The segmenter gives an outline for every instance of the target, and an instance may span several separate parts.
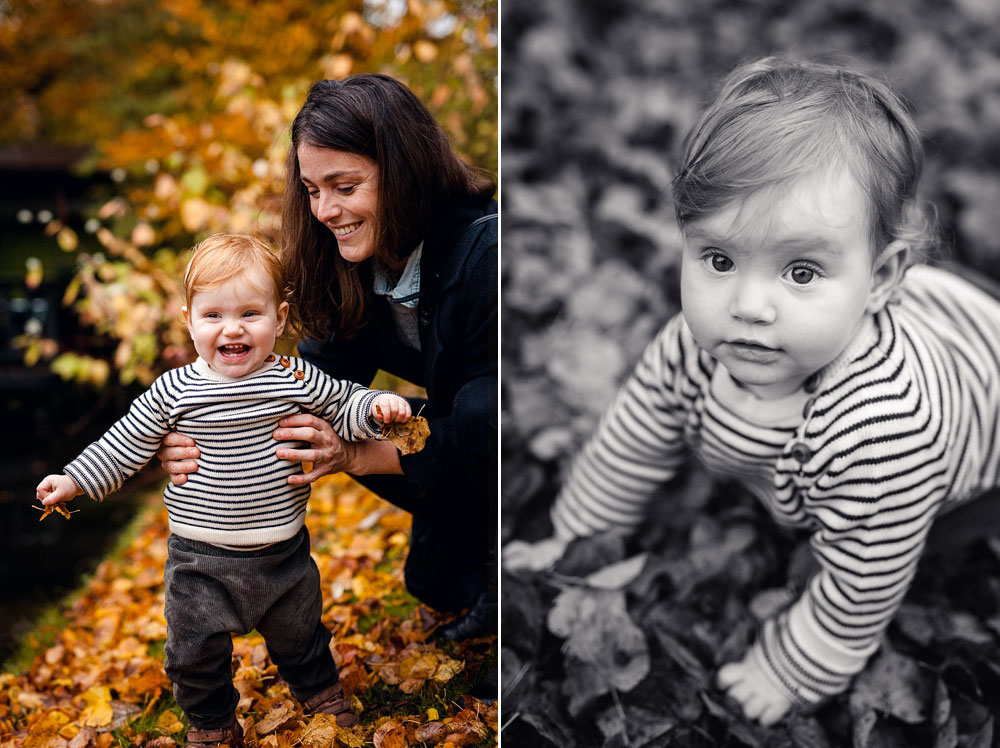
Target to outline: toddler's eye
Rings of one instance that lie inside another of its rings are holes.
[[[795,267],[790,272],[790,277],[793,283],[800,285],[806,285],[812,282],[816,275],[815,271],[807,267]]]
[[[713,254],[710,258],[712,268],[718,272],[725,273],[731,271],[735,265],[730,258],[720,254]]]

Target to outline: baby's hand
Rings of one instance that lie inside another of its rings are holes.
[[[36,499],[40,500],[42,504],[48,506],[70,501],[82,492],[73,479],[66,474],[50,475],[43,479],[36,488]]]
[[[411,418],[412,412],[410,405],[404,398],[394,394],[382,394],[375,398],[372,404],[371,416],[384,424],[407,421]]]
[[[731,697],[739,703],[748,719],[757,720],[764,726],[770,726],[784,717],[793,704],[793,700],[773,681],[773,676],[764,670],[764,665],[759,660],[756,647],[751,647],[742,661],[729,663],[720,668],[716,677],[717,685],[728,692]]]
[[[519,571],[524,570],[539,571],[551,568],[562,556],[568,544],[566,540],[553,536],[534,543],[519,541],[512,541],[503,548],[502,555],[502,567],[509,571]]]

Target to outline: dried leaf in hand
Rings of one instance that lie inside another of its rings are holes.
[[[71,514],[80,511],[78,510],[69,510],[62,504],[56,504],[47,507],[41,506],[33,506],[33,508],[43,512],[39,520],[40,521],[46,519],[50,514],[57,513],[69,520]]]
[[[422,450],[429,435],[430,431],[427,419],[420,416],[415,416],[408,421],[404,423],[385,424],[382,429],[383,437],[392,442],[403,455],[411,454]]]

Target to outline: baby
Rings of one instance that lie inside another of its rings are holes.
[[[883,633],[908,590],[934,516],[1000,482],[1000,366],[1000,302],[939,268],[908,265],[932,239],[915,204],[923,157],[918,133],[905,108],[883,83],[843,68],[770,58],[735,69],[688,136],[674,191],[676,214],[685,240],[681,269],[681,312],[656,336],[579,456],[552,510],[554,536],[535,544],[513,542],[504,550],[507,569],[543,569],[555,562],[571,539],[616,526],[638,526],[647,503],[692,455],[717,475],[737,479],[762,501],[778,523],[807,530],[819,569],[794,603],[765,623],[743,659],[722,666],[716,678],[750,718],[772,725],[797,704],[810,704],[844,690],[878,647]]]
[[[407,401],[394,393],[373,391],[353,383],[334,380],[304,361],[272,353],[288,317],[280,260],[265,243],[249,236],[217,234],[197,245],[185,273],[183,315],[199,358],[194,363],[163,374],[132,405],[128,413],[65,468],[65,474],[47,476],[36,488],[36,496],[46,507],[67,501],[84,492],[97,501],[117,489],[155,454],[164,435],[175,429],[193,437],[200,449],[199,469],[181,486],[168,484],[164,495],[171,533],[165,570],[167,635],[165,667],[177,701],[194,727],[187,736],[188,745],[243,744],[235,713],[238,697],[231,676],[232,633],[261,632],[279,673],[308,711],[335,714],[341,726],[358,722],[344,697],[329,646],[331,635],[320,619],[322,608],[318,569],[312,559],[304,520],[310,485],[290,485],[286,478],[302,471],[301,464],[278,459],[273,434],[281,418],[305,411],[330,421],[343,438],[353,440],[379,437],[380,422],[406,421],[412,415]]]

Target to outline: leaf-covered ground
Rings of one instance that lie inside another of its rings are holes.
[[[380,500],[342,475],[323,479],[314,489],[307,518],[313,552],[323,580],[324,620],[335,636],[331,646],[347,693],[361,717],[360,725],[345,730],[323,715],[307,719],[269,660],[261,636],[234,637],[234,682],[242,697],[237,710],[251,746],[274,748],[374,745],[378,748],[417,746],[495,746],[498,704],[490,698],[486,703],[469,694],[497,665],[495,638],[438,646],[430,635],[443,620],[406,593],[401,570],[408,543],[409,515]],[[172,697],[162,666],[166,627],[163,615],[163,569],[168,535],[165,509],[154,507],[144,519],[131,542],[99,566],[92,578],[24,643],[26,651],[10,668],[24,671],[0,674],[0,745],[4,748],[101,748],[139,746],[166,748],[183,744],[188,726]],[[45,521],[67,521],[54,515]]]
[[[711,682],[717,667],[738,657],[752,639],[757,623],[792,601],[786,582],[809,574],[810,554],[792,535],[781,533],[752,497],[696,473],[668,488],[657,514],[637,539],[613,533],[577,541],[552,573],[504,577],[502,672],[505,744],[516,746],[566,746],[616,748],[747,746],[763,748],[887,747],[984,748],[994,745],[1000,709],[1000,541],[978,541],[962,549],[948,548],[926,557],[911,592],[895,620],[883,647],[846,693],[809,712],[795,714],[770,730],[752,724]]]
[[[647,342],[678,309],[678,260],[681,244],[668,194],[683,136],[712,92],[713,82],[741,61],[777,53],[832,57],[887,80],[910,104],[926,147],[925,194],[941,224],[942,253],[998,279],[1000,271],[1000,5],[992,0],[701,0],[504,1],[502,11],[503,258],[502,263],[502,541],[540,538],[550,531],[547,512],[569,465]],[[995,742],[993,716],[1000,713],[1000,629],[997,625],[1000,573],[996,545],[983,541],[928,557],[879,655],[848,693],[769,732],[745,722],[710,684],[716,666],[745,648],[759,619],[783,603],[789,565],[802,574],[809,554],[795,551],[800,538],[783,533],[740,489],[694,476],[668,489],[641,537],[582,540],[555,576],[503,577],[503,738],[516,746],[936,746],[985,746]],[[614,566],[619,588],[605,589],[580,581],[587,574],[645,551],[648,555],[634,580]]]

